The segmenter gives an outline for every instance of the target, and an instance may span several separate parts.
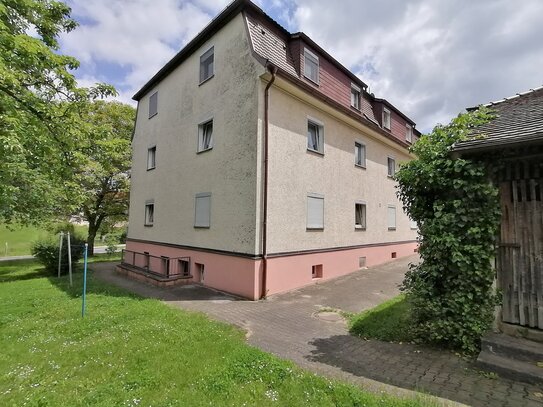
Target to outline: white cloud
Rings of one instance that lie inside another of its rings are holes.
[[[73,11],[71,15],[81,22],[80,26],[72,32],[63,36],[61,40],[63,53],[77,57],[81,62],[83,73],[87,75],[87,79],[81,78],[80,83],[87,81],[89,76],[100,81],[107,81],[111,74],[106,67],[116,67],[117,77],[121,72],[122,78],[115,78],[112,82],[122,94],[133,94],[209,22],[211,16],[206,11],[191,3],[172,0],[87,0],[70,2]],[[200,1],[197,3],[211,3],[211,1]]]
[[[339,8],[337,3],[326,0],[298,0],[294,16],[295,24],[367,82],[378,96],[386,98],[417,121],[419,129],[428,130],[438,122],[447,122],[466,107],[498,99],[543,84],[541,69],[543,65],[543,29],[538,16],[543,15],[543,1],[527,0],[519,3],[502,0],[457,1],[419,0],[412,1],[394,0],[376,2],[369,0],[343,0]]]
[[[420,130],[428,130],[438,122],[447,122],[466,107],[502,98],[543,84],[541,69],[543,65],[543,25],[538,21],[543,13],[543,2],[539,0],[524,0],[518,3],[507,0],[344,0],[337,2],[326,0],[256,0],[257,4],[292,31],[304,31],[368,84],[378,97],[384,97],[415,120]],[[73,15],[82,25],[62,38],[62,51],[79,59],[83,68],[76,73],[82,82],[102,81],[113,82],[121,94],[120,99],[126,101],[217,14],[228,4],[229,0],[72,0]]]

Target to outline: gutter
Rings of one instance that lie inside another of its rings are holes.
[[[267,224],[268,202],[268,176],[269,168],[268,161],[269,139],[269,91],[275,80],[277,71],[277,67],[267,61],[266,65],[266,69],[270,72],[272,76],[265,88],[264,97],[264,174],[263,197],[263,221],[262,244],[262,250],[263,268],[261,290],[260,299],[265,299],[267,292],[267,260],[268,256],[267,249]]]

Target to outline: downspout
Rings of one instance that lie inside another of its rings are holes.
[[[269,91],[275,80],[277,71],[276,67],[268,61],[266,64],[266,69],[270,72],[272,76],[265,88],[264,97],[264,174],[263,197],[263,215],[262,248],[263,270],[262,276],[261,299],[265,298],[267,293],[267,224],[268,202],[268,157],[269,135]]]

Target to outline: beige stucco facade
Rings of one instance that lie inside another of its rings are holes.
[[[243,17],[239,14],[140,100],[133,143],[133,165],[128,238],[244,253],[258,252],[257,229],[257,120],[259,75],[265,70],[252,58]],[[196,193],[211,192],[211,225],[209,229],[194,228]],[[198,124],[211,118],[214,122],[213,149],[197,154],[198,136]],[[214,47],[214,77],[199,85],[199,57],[212,46]],[[145,204],[147,200],[154,200],[154,223],[152,227],[144,226]],[[148,118],[149,97],[158,90],[158,115]],[[156,145],[156,169],[147,171],[147,149]]]
[[[269,147],[268,250],[269,254],[330,248],[337,248],[380,243],[402,242],[416,239],[416,234],[396,195],[395,183],[388,175],[387,157],[395,158],[396,165],[411,158],[405,149],[320,102],[315,98],[296,89],[284,81],[278,80],[271,91],[269,121],[270,130]],[[315,231],[306,229],[307,196],[310,192],[324,196],[324,229]],[[307,127],[308,119],[320,122],[324,128],[324,155],[317,154],[307,149]],[[355,202],[366,202],[367,226],[365,230],[355,229]],[[354,148],[356,142],[366,145],[366,168],[355,166]],[[391,204],[396,210],[396,230],[389,230],[387,220],[388,208]]]

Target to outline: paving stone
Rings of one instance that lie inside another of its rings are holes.
[[[315,317],[315,312],[322,307],[326,307],[354,312],[370,308],[399,293],[398,287],[410,261],[416,261],[415,256],[354,273],[348,276],[256,302],[245,301],[197,286],[174,287],[164,290],[127,279],[112,273],[113,266],[98,262],[93,267],[97,277],[143,296],[157,298],[183,309],[204,312],[212,318],[234,324],[249,331],[248,343],[278,356],[292,360],[302,367],[327,376],[350,381],[370,390],[381,391],[402,395],[410,395],[397,388],[420,391],[477,407],[543,407],[543,400],[534,395],[543,391],[536,386],[499,378],[490,379],[477,372],[471,363],[458,357],[453,353],[411,344],[398,344],[361,339],[349,335],[344,323],[326,321]],[[377,382],[384,382],[398,387],[387,386]],[[380,291],[381,295],[376,297],[371,293]]]

